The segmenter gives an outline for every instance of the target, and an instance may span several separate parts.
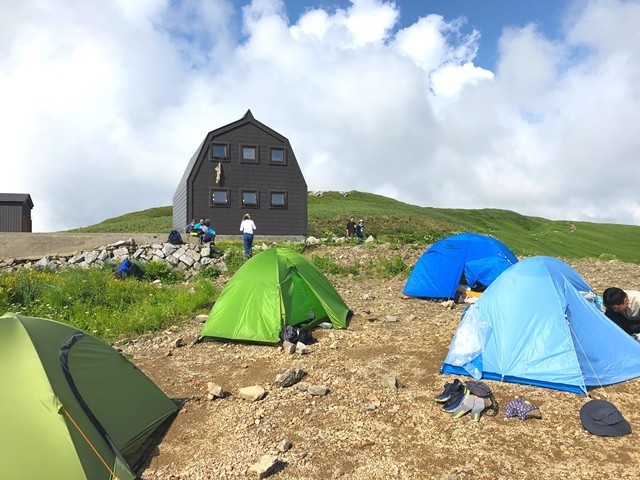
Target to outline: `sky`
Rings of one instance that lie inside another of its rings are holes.
[[[85,226],[127,213],[172,204],[173,195],[189,160],[208,132],[241,118],[250,109],[254,117],[289,139],[310,190],[367,191],[416,205],[445,208],[499,208],[551,219],[640,225],[640,0],[410,0],[182,0],[22,0],[0,0],[3,14],[0,18],[0,193],[29,193],[33,200],[33,231],[46,232]]]

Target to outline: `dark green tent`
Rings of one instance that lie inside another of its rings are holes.
[[[0,416],[0,477],[10,479],[85,480],[135,480],[133,465],[141,460],[141,454],[155,434],[167,427],[177,410],[176,405],[147,377],[115,349],[94,337],[70,326],[54,321],[8,313],[0,318],[0,377],[3,383]]]
[[[201,335],[205,337],[269,343],[279,343],[279,334],[284,325],[303,325],[312,327],[323,321],[328,321],[337,329],[346,328],[349,309],[331,284],[318,268],[302,255],[285,248],[271,248],[254,256],[243,265],[228,282],[219,297],[202,329]]]

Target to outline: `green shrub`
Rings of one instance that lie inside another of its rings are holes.
[[[312,263],[325,274],[342,275],[352,274],[355,275],[359,274],[360,266],[358,262],[351,266],[343,266],[335,262],[327,256],[322,256],[316,255],[311,258]]]
[[[151,281],[160,280],[164,283],[175,283],[183,280],[184,276],[178,272],[175,271],[172,267],[161,261],[154,260],[149,262],[148,262],[141,265],[144,275],[145,280]]]
[[[400,255],[394,254],[389,257],[382,257],[375,260],[370,260],[365,269],[367,275],[378,278],[391,278],[400,275],[407,275],[410,269]]]
[[[231,277],[246,261],[246,259],[241,251],[233,249],[235,250],[228,250],[224,257],[224,261],[227,267],[227,274]]]
[[[215,266],[211,265],[205,267],[201,270],[200,271],[198,275],[203,278],[208,279],[213,279],[218,278],[221,274],[221,272],[219,268]]]

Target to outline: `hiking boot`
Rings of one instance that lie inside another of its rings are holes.
[[[457,392],[461,392],[463,389],[463,385],[461,381],[456,378],[453,382],[445,384],[444,388],[442,393],[435,397],[435,401],[438,403],[445,403],[450,400],[453,394]]]
[[[448,401],[442,406],[442,410],[446,412],[451,412],[458,408],[463,401],[467,395],[467,391],[463,386],[462,389],[454,391],[451,395]]]
[[[481,399],[471,394],[465,389],[464,393],[461,400],[456,407],[448,411],[451,413],[452,417],[456,419],[461,417],[467,413],[473,410],[476,405],[479,405],[478,401],[484,405]],[[479,414],[478,417],[479,420]]]

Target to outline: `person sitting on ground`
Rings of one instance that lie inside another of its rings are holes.
[[[631,335],[640,333],[640,291],[630,290],[625,291],[616,287],[609,287],[603,293],[603,305],[605,308],[605,315],[615,323],[627,333]]]
[[[208,220],[207,218],[201,228],[202,236],[202,243],[215,243],[215,238],[216,234],[215,230],[211,227],[209,218]]]
[[[190,224],[186,226],[185,231],[185,233],[189,233],[195,229],[195,225],[196,225],[195,219],[192,219]]]
[[[193,228],[189,234],[191,236],[201,236],[202,234],[202,230],[205,226],[205,222],[204,218],[200,218],[198,222],[194,224]]]

